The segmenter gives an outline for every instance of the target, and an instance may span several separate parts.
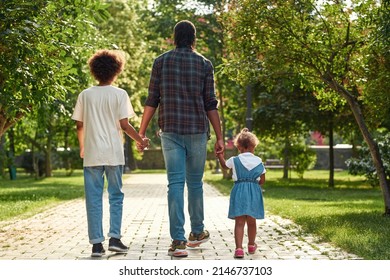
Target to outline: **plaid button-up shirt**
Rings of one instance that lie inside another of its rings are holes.
[[[212,63],[206,58],[189,48],[176,48],[157,57],[154,62],[150,80],[148,98],[144,104],[155,108],[159,107],[158,120],[159,126],[162,131],[180,134],[196,134],[209,132],[209,122],[207,116],[207,111],[216,110],[218,102],[215,94],[214,79],[214,75]]]

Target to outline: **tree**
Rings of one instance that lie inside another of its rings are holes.
[[[357,175],[364,175],[369,183],[373,186],[378,186],[378,177],[374,166],[372,160],[369,155],[369,150],[366,144],[363,143],[362,147],[359,151],[359,157],[353,158],[347,160],[348,170],[350,174]],[[377,134],[377,141],[380,149],[383,156],[383,160],[388,181],[390,178],[390,133],[387,131],[385,131]]]
[[[41,105],[50,104],[57,99],[65,100],[68,93],[72,89],[66,86],[79,80],[77,71],[80,59],[88,48],[98,45],[99,38],[94,24],[106,16],[105,6],[98,0],[85,1],[69,0],[50,1],[44,0],[30,1],[20,0],[0,1],[0,33],[2,38],[0,46],[0,137],[8,129],[27,114]]]
[[[29,142],[36,150],[44,152],[46,156],[46,176],[51,176],[51,152],[57,145],[68,146],[68,139],[59,140],[58,135],[65,130],[64,137],[69,138],[70,124],[74,130],[74,123],[69,121],[69,115],[75,103],[75,92],[88,85],[90,78],[84,72],[85,62],[92,49],[101,46],[104,39],[97,33],[96,24],[107,17],[106,6],[97,0],[87,2],[63,0],[57,1],[33,1],[14,0],[1,2],[0,19],[1,23],[0,32],[5,39],[0,42],[0,92],[0,136],[22,118],[29,118],[36,130],[26,136],[21,140]]]
[[[301,86],[314,91],[320,96],[329,89],[333,91],[334,98],[344,99],[348,105],[363,137],[369,148],[378,176],[383,195],[386,215],[390,215],[390,188],[386,176],[378,146],[372,135],[372,130],[376,128],[374,122],[369,122],[364,112],[374,111],[369,100],[375,95],[383,100],[388,100],[390,79],[384,80],[389,74],[388,63],[383,55],[384,50],[388,49],[388,45],[379,40],[377,35],[381,25],[379,14],[383,10],[388,9],[388,5],[379,6],[378,1],[351,1],[350,5],[345,1],[275,0],[261,0],[255,1],[244,0],[230,2],[229,11],[223,16],[230,44],[230,52],[234,55],[229,65],[236,73],[237,80],[246,81],[253,79],[265,82],[271,76],[287,76],[293,73],[299,74]],[[367,85],[382,81],[379,91],[373,93]],[[376,69],[381,69],[381,75],[375,75]],[[383,110],[383,105],[375,108]],[[372,62],[377,66],[372,68]]]
[[[117,79],[116,85],[126,90],[130,97],[134,110],[137,114],[141,114],[143,109],[142,100],[147,94],[147,87],[154,55],[148,46],[147,38],[150,36],[147,24],[150,20],[147,9],[147,1],[143,0],[132,1],[114,0],[105,2],[109,3],[108,10],[110,17],[98,26],[101,34],[117,49],[124,52],[126,56],[126,64],[124,70]],[[132,170],[137,169],[135,157],[136,159],[135,146],[131,138],[125,135],[125,156],[126,162],[125,170]],[[137,124],[138,119],[134,117],[131,121],[133,125]]]
[[[282,151],[281,157],[284,161],[283,176],[284,180],[288,178],[288,172],[291,165],[297,165],[300,163],[293,160],[292,156],[293,152],[297,150],[299,139],[301,135],[308,134],[309,130],[315,126],[319,121],[324,114],[319,111],[317,101],[313,95],[306,92],[297,86],[293,87],[287,86],[290,81],[284,80],[274,81],[273,87],[255,87],[257,94],[253,97],[256,102],[253,115],[254,121],[254,130],[259,132],[260,136],[280,137],[284,144]],[[303,149],[305,147],[298,145]]]

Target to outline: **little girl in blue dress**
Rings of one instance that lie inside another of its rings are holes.
[[[234,185],[230,195],[230,203],[229,207],[228,218],[235,220],[235,225],[234,234],[236,247],[234,257],[239,258],[244,258],[243,241],[245,224],[247,225],[248,245],[248,254],[255,254],[257,247],[255,241],[257,230],[256,219],[264,219],[264,206],[261,186],[265,183],[265,168],[260,157],[254,156],[254,151],[259,142],[258,138],[245,127],[237,136],[234,143],[240,153],[238,156],[232,157],[225,161],[223,153],[217,154],[221,167],[225,169],[232,169]]]

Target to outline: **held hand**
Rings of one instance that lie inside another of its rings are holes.
[[[143,137],[143,142],[141,143],[138,142],[136,143],[137,149],[139,152],[143,152],[146,149],[148,149],[150,143],[150,139],[145,137]]]
[[[219,152],[221,153],[216,153],[216,156],[218,160],[224,159],[225,157],[225,156],[224,152]]]
[[[81,148],[80,151],[80,158],[82,158],[83,160],[84,156],[84,148]]]
[[[143,134],[139,133],[140,138],[141,137],[143,141],[142,143],[137,141],[136,143],[137,151],[141,153],[143,152],[144,148],[144,141],[145,143],[144,139],[146,138],[145,134]]]
[[[146,150],[149,148],[150,143],[150,139],[145,137],[144,139],[143,137],[144,144],[143,145],[143,149]]]
[[[216,155],[219,154],[223,153],[225,148],[224,146],[224,142],[223,140],[219,140],[215,143],[214,150],[214,151]]]

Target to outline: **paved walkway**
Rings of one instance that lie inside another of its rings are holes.
[[[76,260],[91,259],[91,246],[88,242],[84,200],[80,199],[67,202],[27,219],[0,224],[0,260]],[[122,241],[131,248],[127,254],[113,254],[109,252],[101,259],[116,260],[171,260],[167,253],[170,242],[168,226],[166,191],[166,179],[165,174],[131,174],[125,181],[124,191],[125,195],[122,234]],[[259,246],[256,255],[245,255],[245,260],[292,260],[301,259],[320,260],[357,259],[358,257],[344,252],[327,244],[317,242],[313,236],[303,234],[297,226],[289,221],[273,215],[266,214],[266,219],[258,221],[258,233],[257,242]],[[227,218],[228,202],[228,197],[222,195],[214,188],[206,184],[204,188],[205,202],[205,226],[211,235],[211,241],[195,249],[189,249],[189,255],[185,260],[232,260],[235,247],[233,234],[234,222]],[[108,203],[105,197],[104,223],[106,233],[108,230]],[[186,230],[189,234],[189,220],[187,215]],[[248,241],[245,236],[244,244]],[[107,249],[107,240],[104,245]]]

